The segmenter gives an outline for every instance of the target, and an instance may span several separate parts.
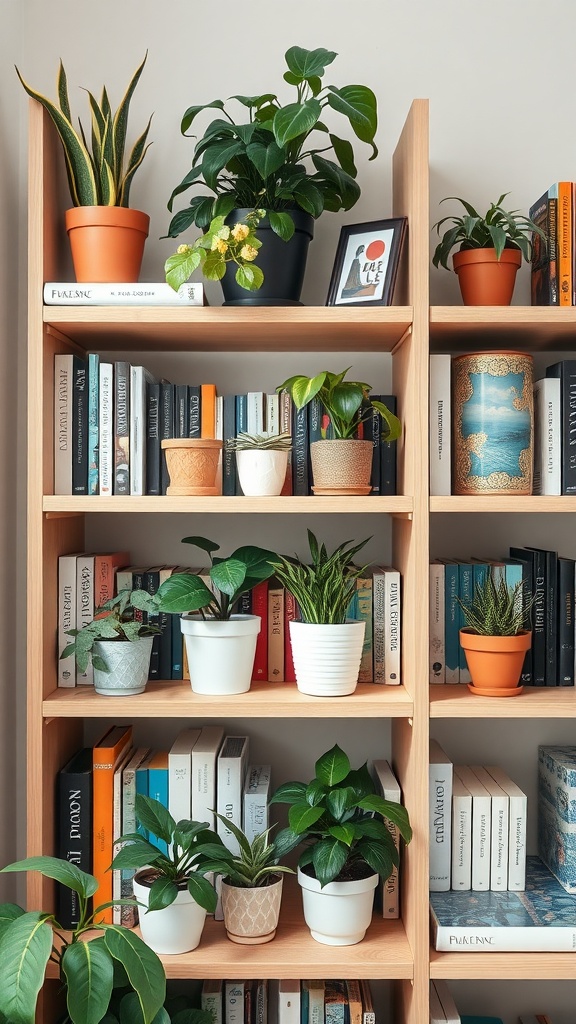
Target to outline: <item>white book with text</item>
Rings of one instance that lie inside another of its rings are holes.
[[[508,862],[508,889],[512,891],[524,891],[526,882],[526,844],[527,822],[527,795],[508,776],[499,766],[486,766],[488,772],[509,798],[509,839]]]
[[[130,494],[140,496],[146,494],[146,459],[147,437],[147,385],[156,382],[156,378],[143,366],[131,365],[130,370],[130,412],[129,425],[130,477]]]
[[[48,282],[44,284],[43,299],[45,304],[58,305],[202,305],[204,301],[204,291],[202,283],[185,283],[176,291],[165,282],[136,283],[113,282],[109,283],[91,282]]]
[[[449,891],[451,882],[451,817],[453,764],[438,742],[430,739],[429,771],[429,832],[430,844],[429,859],[430,891],[435,892]]]
[[[99,371],[100,386],[99,391],[99,495],[104,496],[112,496],[113,492],[114,464],[114,424],[113,409],[114,387],[114,369],[112,363],[100,362]]]
[[[76,602],[77,585],[76,566],[77,554],[60,555],[58,562],[58,687],[76,687],[76,664],[74,654],[68,655],[65,659],[61,659],[60,655],[69,644],[73,642],[73,637],[68,635],[68,631],[76,628],[77,607]]]
[[[249,747],[249,738],[245,736],[227,736],[219,753],[217,763],[217,810],[225,819],[229,819],[240,828],[242,827],[242,809],[244,782],[248,765]],[[240,854],[238,841],[223,821],[217,819],[216,829],[226,847],[235,855]]]
[[[268,803],[270,795],[271,779],[271,765],[251,765],[248,769],[245,781],[243,803],[243,823],[242,828],[250,844],[255,838],[269,827],[269,818]]]
[[[86,625],[90,624],[94,618],[95,608],[95,559],[93,554],[81,553],[76,556],[76,628],[81,629]],[[76,665],[76,685],[93,685],[94,677],[92,660],[90,660],[84,673]]]
[[[216,771],[217,757],[224,738],[224,729],[217,725],[207,725],[202,727],[199,738],[192,749],[192,819],[196,821],[208,821],[210,828],[215,828],[215,820],[214,810],[216,806]]]
[[[452,862],[451,889],[463,891],[471,889],[472,841],[472,797],[470,792],[454,770],[452,805]]]
[[[372,766],[372,774],[380,794],[385,800],[401,803],[401,791],[399,783],[387,760],[374,760]],[[398,868],[394,867],[390,877],[382,882],[382,916],[386,919],[396,919],[400,917],[399,896],[399,875]],[[400,836],[398,828],[394,823],[387,820],[386,824],[392,836],[397,852],[400,848]]]
[[[472,858],[471,885],[472,891],[486,891],[490,889],[491,829],[491,797],[489,793],[469,766],[454,765],[454,773],[464,784],[472,796]]]
[[[201,999],[201,1009],[211,1013],[212,1017],[212,1024],[225,1024],[223,1017],[223,983],[222,979],[207,979],[202,982]]]
[[[429,446],[430,450],[430,495],[451,495],[451,355],[435,354],[430,356]]]
[[[471,766],[474,772],[490,794],[491,800],[491,832],[490,889],[495,892],[508,890],[508,859],[509,837],[509,797],[495,781],[485,768],[480,766]]]
[[[539,495],[561,495],[562,442],[561,437],[561,399],[560,378],[546,377],[534,382],[533,388],[534,408],[534,460],[533,493]]]
[[[168,753],[168,810],[176,822],[192,818],[191,808],[192,804],[191,798],[192,788],[191,784],[192,774],[192,750],[200,735],[200,728],[187,728],[179,733]]]
[[[297,979],[287,979],[281,978],[278,984],[278,1024],[301,1024],[300,1017],[300,1006],[301,1002],[300,991],[300,981]]]

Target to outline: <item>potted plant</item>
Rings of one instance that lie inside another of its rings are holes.
[[[156,953],[167,954],[185,953],[194,949],[199,945],[207,911],[213,913],[217,904],[217,896],[213,884],[204,876],[214,862],[225,863],[232,857],[218,835],[204,822],[181,820],[177,824],[167,809],[158,801],[142,794],[136,794],[136,818],[149,833],[165,843],[168,851],[164,853],[139,833],[129,833],[118,838],[115,842],[123,845],[112,862],[112,869],[136,869],[133,881],[134,895],[139,904],[147,909],[139,912],[140,928],[145,941]]]
[[[458,251],[453,255],[453,266],[458,278],[464,305],[510,305],[517,271],[524,255],[526,262],[530,261],[533,233],[546,237],[541,228],[518,210],[507,211],[501,205],[509,193],[504,193],[491,205],[483,216],[468,202],[457,197],[447,197],[440,202],[457,201],[464,207],[465,213],[460,216],[452,215],[442,218],[434,226],[440,236],[440,227],[448,221],[453,225],[444,232],[435,250],[432,261],[434,266],[449,269],[447,261],[451,251],[458,247]]]
[[[84,673],[91,658],[94,670],[94,688],[97,693],[107,696],[128,696],[144,692],[149,674],[153,637],[161,632],[158,626],[134,620],[134,611],[138,606],[135,602],[140,592],[125,590],[100,606],[93,621],[81,628],[67,631],[74,639],[62,652],[61,659],[74,655],[79,670]]]
[[[168,996],[162,1008],[152,1024],[214,1024],[214,1017],[211,1011],[198,1009],[191,998],[183,994]],[[103,1024],[141,1024],[142,1017],[137,1015],[139,1011],[134,1001],[136,997],[132,991],[124,988],[119,988],[114,990],[111,1003]],[[69,1024],[66,1020],[60,1024]]]
[[[227,695],[242,693],[250,689],[257,639],[261,626],[261,616],[238,614],[235,610],[241,596],[272,575],[272,562],[276,557],[273,552],[254,546],[242,546],[225,558],[214,555],[220,546],[204,537],[184,537],[183,542],[199,548],[210,556],[211,565],[208,572],[211,588],[196,573],[173,573],[159,588],[154,596],[139,590],[134,598],[137,605],[147,610],[181,613],[181,628],[185,640],[192,690],[197,693]]]
[[[367,539],[358,544],[342,543],[330,555],[323,543],[319,544],[314,534],[307,530],[311,559],[309,563],[297,558],[276,557],[273,563],[273,571],[276,577],[294,597],[298,606],[301,619],[290,621],[289,628],[297,687],[301,692],[314,696],[344,696],[353,693],[357,686],[366,622],[348,619],[350,604],[356,588],[356,581],[363,573],[366,567],[358,567],[352,563],[353,556],[364,547]]]
[[[464,650],[472,682],[468,684],[471,691],[477,695],[507,697],[520,695],[523,688],[519,683],[525,654],[531,645],[532,632],[524,627],[534,599],[525,594],[522,581],[510,588],[502,576],[497,582],[489,571],[482,583],[477,584],[470,602],[458,601],[467,625],[459,631],[460,642]]]
[[[312,442],[310,448],[315,494],[368,494],[371,489],[370,480],[372,468],[373,442],[355,437],[362,424],[372,418],[372,410],[376,409],[382,420],[382,441],[395,441],[401,434],[401,422],[383,403],[370,397],[371,384],[346,380],[347,369],[339,373],[324,371],[313,377],[298,375],[289,378],[275,390],[290,393],[296,409],[300,410],[317,397],[328,419],[333,437]]]
[[[221,886],[222,908],[228,938],[239,944],[261,944],[272,940],[276,932],[280,911],[284,873],[294,873],[292,869],[279,864],[275,846],[269,840],[270,828],[258,835],[250,842],[245,833],[229,819],[215,811],[217,816],[235,836],[239,847],[239,854],[231,857],[225,864],[211,866],[223,875]]]
[[[348,756],[337,744],[316,761],[314,777],[310,783],[288,782],[278,788],[269,802],[289,804],[288,827],[280,832],[275,842],[277,853],[282,856],[304,842],[305,847],[298,861],[298,880],[302,889],[305,920],[317,941],[333,945],[352,945],[362,940],[371,919],[374,893],[379,877],[386,880],[398,864],[398,852],[386,822],[393,823],[407,844],[412,834],[407,810],[398,803],[386,800],[377,794],[375,785],[365,763],[358,769],[352,769]]]
[[[122,1022],[137,1024],[152,1024],[165,1001],[166,985],[164,969],[156,954],[136,933],[119,925],[98,923],[99,936],[85,942],[86,933],[95,930],[94,920],[100,918],[104,906],[89,910],[90,900],[98,888],[97,880],[68,861],[48,856],[38,856],[19,861],[2,868],[2,872],[37,871],[74,891],[78,897],[79,920],[72,932],[65,932],[52,913],[34,911],[26,912],[22,907],[9,903],[0,905],[0,1014],[3,1020],[34,1024],[38,996],[49,961],[56,965],[67,1005],[66,1023],[81,1024],[109,1019],[107,1014],[117,984],[124,988],[130,983],[130,996]]]
[[[280,495],[285,481],[289,455],[293,443],[289,432],[277,434],[264,433],[253,435],[243,432],[225,442],[226,450],[236,452],[236,463],[239,482],[245,496],[265,496]]]
[[[326,209],[334,212],[351,209],[360,196],[352,144],[334,134],[327,127],[328,114],[334,111],[342,115],[356,136],[372,148],[371,160],[376,157],[377,102],[373,91],[364,85],[325,86],[322,80],[326,69],[338,55],[321,47],[310,51],[294,45],[287,50],[284,80],[297,91],[292,102],[282,103],[274,92],[232,97],[239,105],[239,116],[231,116],[222,100],[188,107],[181,121],[181,132],[187,135],[197,115],[207,110],[217,114],[196,142],[190,171],[173,191],[167,206],[172,213],[174,200],[189,189],[204,185],[213,195],[195,195],[186,208],[173,215],[167,234],[174,238],[194,224],[204,231],[215,217],[223,216],[231,229],[255,210],[262,213],[257,234],[264,244],[257,260],[265,278],[255,297],[243,289],[258,287],[255,280],[247,279],[241,268],[228,270],[222,281],[226,304],[293,304],[299,301],[308,246],[313,234],[314,220]],[[203,268],[206,277],[221,279],[207,260]],[[318,130],[318,141],[312,136]]]
[[[149,215],[129,207],[130,191],[133,179],[145,156],[151,117],[125,162],[125,148],[128,116],[131,99],[147,59],[147,55],[134,73],[116,113],[111,108],[107,91],[103,86],[100,102],[88,91],[91,116],[90,148],[87,135],[81,123],[79,132],[73,127],[65,69],[61,60],[57,78],[58,105],[28,85],[16,67],[17,74],[27,94],[41,103],[54,123],[63,147],[73,208],[66,211],[65,217],[77,282],[138,282],[145,241],[149,228]]]

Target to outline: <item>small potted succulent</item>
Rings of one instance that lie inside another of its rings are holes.
[[[278,392],[286,391],[291,397],[296,408],[300,410],[317,397],[328,419],[333,437],[312,442],[310,448],[315,494],[369,494],[371,489],[370,480],[372,468],[373,442],[356,437],[362,423],[372,419],[374,408],[380,414],[382,425],[382,441],[396,441],[401,434],[401,421],[380,401],[370,397],[371,384],[346,380],[347,369],[339,373],[324,371],[313,377],[298,375],[289,378],[276,388]]]
[[[91,658],[94,671],[94,688],[97,693],[107,696],[128,696],[144,692],[148,678],[152,650],[153,636],[161,632],[158,626],[138,621],[134,618],[134,611],[137,607],[139,591],[124,590],[97,609],[95,618],[80,629],[66,631],[75,639],[62,651],[61,659],[74,655],[79,670],[84,673]]]
[[[181,820],[177,824],[167,809],[158,801],[142,794],[136,794],[136,818],[149,834],[158,838],[167,846],[166,854],[138,833],[129,833],[118,838],[114,843],[123,844],[112,863],[112,869],[136,869],[133,881],[134,897],[146,909],[139,912],[141,933],[146,943],[156,952],[162,954],[184,953],[195,949],[199,944],[207,912],[213,913],[217,904],[217,896],[214,887],[205,876],[213,862],[226,863],[231,856],[218,835],[204,822]]]
[[[98,887],[97,879],[66,860],[39,855],[3,867],[2,872],[37,871],[67,887],[78,895],[79,922],[71,932],[65,931],[52,914],[35,911],[25,912],[22,907],[8,903],[0,905],[0,1015],[2,1020],[33,1024],[39,992],[43,984],[48,961],[56,965],[66,1002],[67,1012],[66,1021],[75,1024],[117,1019],[107,1013],[117,994],[117,987],[124,989],[125,1007],[121,1019],[124,1024],[149,1024],[162,1018],[157,1016],[164,1004],[166,989],[165,970],[156,953],[134,932],[121,926],[99,922],[101,935],[85,942],[87,933],[94,930],[94,921],[100,919],[104,906],[90,909],[90,902]]]
[[[462,216],[450,215],[442,218],[433,226],[440,237],[440,228],[448,221],[452,226],[445,231],[436,248],[432,261],[434,266],[448,268],[448,258],[453,249],[457,249],[453,256],[453,266],[458,278],[464,305],[509,305],[511,301],[517,272],[523,258],[530,262],[533,233],[545,237],[541,228],[518,210],[507,211],[501,206],[509,193],[503,193],[482,216],[469,202],[457,197],[447,197],[440,202],[455,201],[462,205],[465,212]]]
[[[371,919],[374,893],[379,877],[386,880],[398,864],[398,851],[386,822],[393,823],[406,843],[410,842],[412,834],[407,810],[398,803],[386,800],[377,794],[376,787],[365,762],[359,769],[353,769],[345,752],[336,744],[316,761],[314,778],[307,784],[299,781],[286,783],[277,789],[270,802],[289,804],[288,827],[279,833],[275,842],[277,853],[282,857],[302,843],[306,845],[298,861],[298,880],[302,889],[305,919],[316,941],[334,945],[352,945],[362,940]]]
[[[507,697],[520,695],[523,688],[519,683],[525,656],[531,645],[532,632],[524,627],[534,599],[525,593],[522,581],[511,588],[502,576],[497,582],[489,571],[482,583],[477,584],[470,603],[458,599],[466,625],[459,632],[460,642],[464,650],[471,677],[470,690],[477,695]]]
[[[220,819],[232,833],[238,842],[239,853],[222,865],[213,865],[215,871],[220,871],[223,876],[221,886],[223,916],[228,938],[239,944],[261,944],[272,940],[276,932],[280,911],[284,873],[294,873],[291,868],[279,864],[274,843],[270,842],[270,828],[258,835],[250,842],[245,833],[229,819],[215,811]]]
[[[182,542],[195,546],[209,555],[211,563],[208,572],[210,587],[196,573],[173,573],[159,588],[154,596],[140,590],[134,598],[137,606],[149,611],[181,613],[181,629],[185,640],[192,690],[197,693],[227,695],[242,693],[250,689],[257,639],[261,626],[261,616],[237,614],[235,610],[241,596],[272,575],[272,562],[276,557],[273,552],[254,546],[242,546],[225,558],[215,555],[220,546],[204,537],[185,537]]]
[[[53,121],[64,150],[69,184],[73,206],[65,215],[76,277],[78,282],[138,282],[145,241],[150,227],[148,214],[129,207],[131,185],[147,151],[147,140],[151,118],[125,161],[125,150],[128,116],[131,99],[146,62],[146,55],[134,74],[116,111],[112,112],[106,88],[102,89],[100,102],[88,91],[91,116],[91,133],[86,133],[81,123],[79,133],[74,127],[70,108],[66,71],[60,61],[57,79],[58,105],[28,85],[16,67],[17,74],[28,95],[40,102]],[[91,138],[91,152],[87,139]]]
[[[247,433],[241,433],[226,441],[226,449],[236,453],[236,461],[239,483],[245,496],[265,496],[280,495],[284,485],[288,462],[288,456],[292,446],[291,433],[283,432],[278,434],[265,433],[252,435]]]
[[[356,581],[366,569],[355,565],[351,559],[366,545],[367,539],[358,544],[342,543],[330,555],[323,543],[319,543],[314,534],[308,529],[308,539],[311,559],[309,563],[296,557],[290,558],[279,556],[273,561],[273,571],[277,579],[294,597],[299,608],[300,620],[290,620],[290,639],[298,690],[309,695],[334,697],[349,695],[356,689],[362,653],[366,622],[349,619],[350,604],[356,589]]]

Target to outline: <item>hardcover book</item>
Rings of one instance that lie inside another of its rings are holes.
[[[58,686],[65,687],[76,687],[76,664],[74,654],[68,655],[65,659],[61,659],[60,655],[73,639],[67,632],[76,628],[77,604],[77,581],[76,568],[77,554],[59,555],[58,566]]]
[[[129,419],[130,483],[130,495],[145,495],[147,483],[146,470],[148,439],[148,415],[147,400],[151,385],[157,383],[153,375],[144,366],[132,365],[130,371],[130,410]],[[156,434],[158,425],[156,404]]]
[[[490,888],[494,891],[503,891],[508,889],[508,855],[509,833],[509,797],[483,766],[471,766],[474,773],[490,794],[491,802],[491,833]]]
[[[58,846],[57,855],[88,873],[92,873],[92,748],[83,748],[74,755],[58,773],[57,782]],[[66,886],[57,884],[57,920],[64,929],[72,929],[80,923],[80,911],[77,893]]]
[[[385,441],[381,439],[380,444],[380,493],[382,496],[389,495],[396,495],[397,491],[397,442]],[[396,396],[392,395],[381,396],[383,402],[392,413],[396,414],[397,410],[397,403]]]
[[[72,420],[73,390],[73,356],[65,354],[56,354],[54,358],[54,494],[61,495],[72,495],[72,449],[73,443]]]
[[[173,437],[174,421],[174,385],[167,381],[162,380],[160,388],[159,429],[160,437],[160,441]],[[169,483],[169,477],[166,460],[166,453],[160,448],[160,478],[161,494],[165,496]]]
[[[268,634],[267,679],[279,683],[284,682],[284,647],[285,643],[284,628],[284,608],[285,592],[283,586],[271,579],[268,589]]]
[[[562,462],[560,412],[560,379],[552,377],[545,377],[534,382],[533,390],[534,402],[534,466],[533,493],[539,495],[561,495],[561,468]]]
[[[87,553],[81,553],[76,556],[76,628],[81,629],[92,621],[94,617],[95,607],[95,555]],[[90,660],[84,673],[76,665],[76,685],[93,685],[94,678],[92,661]]]
[[[450,990],[446,981],[437,979],[431,985],[440,1004],[445,1024],[460,1024],[460,1016]]]
[[[278,984],[278,1001],[277,1024],[300,1024],[300,1005],[301,1001],[300,990],[300,981],[296,979],[290,979],[280,978]]]
[[[472,843],[472,795],[454,769],[452,805],[452,846],[451,889],[464,891],[471,889]]]
[[[466,787],[472,797],[472,846],[471,887],[473,891],[487,891],[490,887],[491,811],[491,798],[489,793],[469,766],[454,765],[454,774]]]
[[[202,283],[187,282],[176,291],[165,282],[135,283],[58,282],[46,282],[43,291],[43,300],[45,304],[67,305],[203,305],[204,295]]]
[[[171,747],[168,754],[168,810],[176,822],[192,818],[192,751],[200,736],[201,729],[191,727],[181,731],[176,738]]]
[[[544,562],[541,552],[526,548],[510,547],[510,555],[516,559],[528,563],[531,586],[530,592],[535,598],[531,613],[532,639],[531,659],[532,667],[532,684],[536,686],[546,686],[546,640],[545,617],[545,574]],[[526,660],[522,671],[526,672]]]
[[[146,470],[145,493],[149,495],[161,495],[160,470],[160,397],[161,386],[159,382],[153,382],[146,385]]]
[[[430,462],[430,495],[451,495],[451,355],[433,354],[430,358],[429,452]]]
[[[247,770],[244,787],[243,802],[243,830],[249,842],[251,842],[269,827],[268,801],[270,796],[271,778],[271,765],[250,765]]]
[[[113,493],[114,469],[114,420],[113,416],[114,398],[114,375],[113,364],[108,362],[100,362],[99,367],[99,495],[110,497]]]
[[[302,1024],[324,1024],[324,980],[303,980],[301,984],[301,996],[303,1003],[306,998],[307,1006],[307,1014],[306,1018],[302,1017]]]
[[[221,748],[217,762],[217,809],[219,813],[230,820],[240,828],[242,827],[242,800],[249,753],[249,740],[247,736],[227,736]],[[236,856],[239,852],[239,846],[235,837],[221,820],[217,818],[217,831],[225,845]]]
[[[451,815],[453,764],[436,740],[431,739],[429,757],[429,816],[430,860],[429,867],[431,892],[450,890],[451,876]]]
[[[207,821],[212,829],[215,825],[215,817],[213,812],[216,800],[217,756],[224,738],[224,729],[218,725],[206,725],[202,727],[200,736],[192,749],[192,819],[199,821]]]
[[[114,473],[113,494],[118,495],[125,495],[130,494],[130,378],[131,367],[127,361],[117,360],[114,364]]]
[[[436,560],[429,565],[429,613],[430,617],[429,638],[429,683],[446,683],[445,654],[445,569],[442,562]]]
[[[148,796],[156,800],[168,809],[168,751],[157,751],[153,753],[151,759],[147,762],[148,770]],[[163,853],[166,854],[168,849],[166,841],[154,835],[150,832],[147,839]]]
[[[108,902],[112,899],[112,873],[108,870],[113,857],[113,847],[114,807],[113,803],[114,787],[114,771],[123,760],[132,744],[132,726],[112,726],[95,745],[93,749],[93,863],[92,872],[100,884],[94,901],[98,905]],[[98,921],[112,924],[112,909],[107,907],[99,916]]]
[[[223,983],[222,979],[207,979],[202,982],[201,999],[201,1009],[210,1012],[212,1016],[212,1024],[224,1024],[222,1003],[223,993]]]
[[[381,796],[388,801],[401,802],[401,791],[399,783],[394,774],[388,761],[384,760],[374,760],[372,767],[372,773]],[[382,894],[382,916],[386,919],[399,919],[399,869],[394,867],[389,878],[381,882]],[[387,826],[393,839],[398,852],[400,848],[400,835],[397,827],[393,822],[386,820]]]
[[[499,766],[487,766],[486,770],[509,798],[509,827],[508,870],[508,889],[515,891],[523,891],[525,887],[526,863],[527,800],[527,796],[507,775]]]
[[[84,495],[88,493],[88,398],[87,361],[75,355],[73,359],[73,393],[72,426],[72,493],[76,495]]]
[[[561,476],[561,494],[566,495],[576,495],[576,360],[565,359],[546,367],[546,378],[559,378],[560,384]]]
[[[91,352],[88,356],[88,449],[87,453],[88,471],[88,494],[96,496],[99,492],[99,355]]]
[[[538,769],[538,854],[566,892],[576,894],[576,746],[540,746]]]

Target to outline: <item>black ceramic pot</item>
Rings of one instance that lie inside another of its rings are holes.
[[[313,239],[314,221],[312,216],[299,209],[288,210],[294,221],[296,231],[288,242],[282,240],[270,227],[267,216],[260,221],[257,230],[257,237],[263,242],[256,262],[265,274],[262,288],[252,292],[242,288],[235,281],[236,267],[234,263],[228,264],[225,275],[221,282],[224,296],[224,305],[268,306],[300,305],[300,297],[304,276],[309,243]],[[226,222],[231,226],[245,220],[251,209],[236,209],[228,216]]]

